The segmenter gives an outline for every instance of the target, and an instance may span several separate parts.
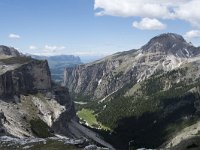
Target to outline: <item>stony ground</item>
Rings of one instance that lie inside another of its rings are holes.
[[[83,149],[79,147],[74,145],[76,142],[77,141],[72,141],[65,139],[60,139],[55,137],[53,138],[44,139],[38,138],[27,138],[21,139],[4,136],[0,138],[0,149],[3,150],[20,150],[24,149],[31,150],[66,150],[78,150]],[[71,143],[73,144],[68,144]]]

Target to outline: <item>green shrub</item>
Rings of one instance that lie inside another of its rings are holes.
[[[5,59],[1,59],[0,61],[6,64],[6,65],[17,64],[22,64],[30,61],[33,59],[30,57],[12,57]]]
[[[32,132],[37,136],[41,138],[46,138],[51,136],[51,133],[50,133],[48,125],[43,121],[40,119],[34,119],[36,120],[32,120],[30,121],[31,127]]]

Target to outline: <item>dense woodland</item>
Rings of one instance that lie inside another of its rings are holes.
[[[126,91],[131,88],[132,88],[135,83],[135,81],[125,86],[117,92],[111,96],[107,98],[104,102],[97,104],[97,101],[92,101],[83,107],[94,110],[98,121],[112,130],[110,131],[97,130],[107,141],[111,143],[116,147],[120,149],[124,148],[128,148],[128,142],[134,139],[134,144],[135,148],[143,147],[150,148],[155,148],[161,146],[168,139],[172,137],[171,133],[175,133],[187,126],[194,123],[198,120],[199,113],[197,110],[198,105],[200,102],[200,96],[198,90],[200,83],[197,79],[194,83],[191,79],[184,79],[177,83],[175,82],[171,82],[171,87],[168,89],[164,89],[166,81],[174,81],[181,76],[184,76],[185,74],[184,70],[180,69],[181,70],[176,70],[162,74],[155,74],[150,78],[140,83],[140,89],[135,92],[132,96],[125,96]],[[197,89],[192,92],[189,91],[192,89]],[[138,91],[142,92],[142,94],[137,94]],[[76,108],[81,110],[80,106]]]

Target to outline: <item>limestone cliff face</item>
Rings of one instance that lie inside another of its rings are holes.
[[[72,136],[73,133],[70,130],[68,126],[68,123],[72,120],[77,120],[74,104],[71,100],[69,93],[67,88],[63,87],[56,86],[53,91],[54,91],[53,93],[57,102],[62,106],[65,106],[65,111],[63,111],[58,118],[54,121],[52,125],[52,129],[58,134],[69,136],[69,137]]]
[[[107,147],[112,147],[112,146],[103,141],[99,136],[88,129],[79,124],[76,114],[73,101],[71,99],[67,88],[59,85],[51,81],[51,76],[48,65],[47,61],[43,61],[32,59],[31,57],[27,57],[23,55],[16,55],[12,53],[13,49],[3,46],[2,55],[1,52],[1,45],[0,47],[0,136],[5,135],[9,135],[22,138],[27,137],[35,137],[46,138],[50,136],[56,136],[61,138],[63,137],[59,135],[67,136],[68,138],[79,139],[84,137],[95,141]],[[74,144],[89,144],[84,142],[84,140],[78,140],[79,142]],[[18,53],[17,51],[14,52]]]
[[[51,81],[51,75],[47,61],[43,61],[32,59],[31,57],[27,57],[23,55],[16,55],[20,52],[15,51],[10,48],[3,46],[3,54],[0,53],[0,135],[5,135],[3,134],[12,135],[17,137],[32,136],[42,136],[42,137],[51,135],[53,133],[60,133],[64,135],[70,135],[70,131],[67,126],[71,119],[76,119],[76,115],[73,103],[70,98],[67,88],[59,86]],[[45,135],[44,133],[40,133],[33,128],[40,128],[41,124],[47,124],[43,126],[47,128]]]
[[[18,95],[22,93],[26,94],[27,93],[31,93],[36,92],[42,90],[50,90],[51,88],[51,77],[47,61],[43,61],[31,60],[30,62],[23,64],[19,67],[13,70],[10,70],[0,75],[0,97],[10,97],[16,95]]]
[[[104,97],[119,89],[125,84],[129,83],[132,79],[133,81],[135,77],[132,73],[133,69],[128,70],[128,68],[123,72],[117,69],[124,66],[126,62],[121,63],[123,62],[121,58],[113,60],[105,60],[98,62],[93,63],[95,64],[81,65],[80,66],[73,68],[67,68],[64,72],[64,84],[68,87],[70,92],[82,94],[93,98],[99,99]]]

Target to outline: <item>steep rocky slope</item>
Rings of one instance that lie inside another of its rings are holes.
[[[8,47],[6,46],[0,45],[0,55],[5,57],[6,56],[16,56],[14,57],[19,56],[23,54],[20,54],[17,50],[12,47]]]
[[[98,61],[84,65],[80,65],[74,68],[66,68],[64,75],[64,83],[69,89],[69,90],[75,94],[81,94],[85,96],[89,97],[93,99],[102,99],[108,95],[118,90],[125,85],[133,81],[139,82],[149,77],[157,71],[169,71],[181,66],[184,62],[191,61],[200,53],[200,48],[197,48],[186,42],[181,36],[174,34],[168,33],[170,34],[164,34],[154,38],[148,42],[145,46],[138,50],[133,50],[125,52],[115,54]]]
[[[14,50],[18,55],[12,54],[13,50],[14,49],[3,46],[5,50],[0,59],[0,135],[5,137],[0,138],[0,147],[14,149],[18,146],[13,143],[19,144],[18,147],[22,148],[23,144],[26,145],[28,141],[34,141],[32,143],[41,141],[48,142],[49,140],[58,145],[63,145],[63,147],[70,147],[73,149],[77,148],[73,146],[68,146],[64,143],[69,143],[69,144],[86,146],[94,141],[112,149],[114,149],[112,146],[102,140],[96,133],[88,134],[90,131],[78,123],[78,119],[75,112],[74,105],[69,95],[68,89],[57,84],[51,81],[51,75],[47,61],[36,60],[25,56]],[[21,139],[14,139],[6,136],[13,136]],[[48,138],[53,137],[52,139],[37,139],[40,138]],[[90,142],[85,143],[87,138]],[[60,135],[67,136],[62,138]]]
[[[5,97],[7,98],[9,96],[13,97],[14,95],[18,96],[21,92],[22,93],[36,92],[40,90],[45,90],[47,91],[51,89],[51,80],[50,73],[47,62],[45,61],[40,62],[40,61],[31,60],[31,58],[26,58],[20,57],[16,58],[12,58],[14,57],[2,60],[1,61],[0,90],[0,95],[1,97]],[[20,64],[21,62],[19,61],[23,61],[24,64]]]
[[[1,103],[0,107],[4,121],[0,123],[2,124],[6,134],[14,135],[15,136],[20,137],[37,135],[40,136],[40,133],[34,133],[31,122],[40,121],[45,123],[51,128],[57,132],[64,133],[66,136],[69,132],[65,126],[70,119],[76,117],[72,102],[70,99],[67,89],[60,87],[56,85],[52,84],[51,77],[47,61],[41,61],[35,60],[29,57],[25,57],[20,55],[9,55],[10,57],[1,58],[0,63],[0,69],[1,67],[0,76],[0,103]],[[13,52],[13,49],[6,48],[5,56],[9,51]],[[63,125],[63,128],[59,128],[56,126],[60,126]]]
[[[145,45],[139,49],[115,54],[107,57],[101,60],[74,68],[67,68],[65,71],[65,78],[64,83],[72,94],[73,100],[86,103],[77,103],[77,109],[81,110],[82,108],[89,109],[94,111],[94,115],[100,123],[111,129],[111,131],[98,131],[110,142],[120,149],[128,149],[128,145],[129,141],[134,140],[134,148],[144,147],[151,148],[166,147],[171,148],[179,144],[183,140],[189,140],[181,136],[184,135],[184,128],[191,126],[199,122],[200,90],[199,92],[200,78],[200,70],[199,66],[200,62],[200,47],[194,47],[191,43],[187,43],[182,36],[171,33],[156,36]],[[191,133],[196,133],[192,137],[191,134],[186,137],[190,138],[199,135],[193,128],[189,128]]]

